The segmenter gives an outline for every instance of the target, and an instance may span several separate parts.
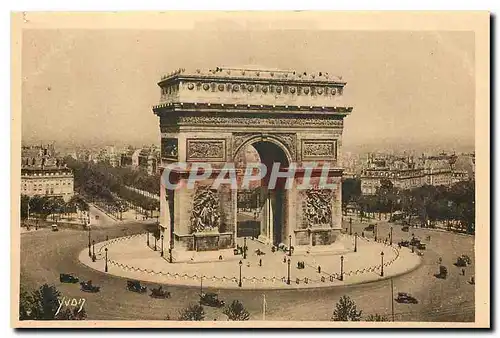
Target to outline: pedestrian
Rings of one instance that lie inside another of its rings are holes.
[[[259,266],[262,266],[262,259],[259,259]]]
[[[462,268],[462,275],[465,276],[465,270],[466,269]]]
[[[363,230],[361,234],[362,236],[364,239],[364,232]]]
[[[318,266],[318,273],[321,273],[321,266]]]
[[[283,260],[283,263],[286,263],[286,255]]]

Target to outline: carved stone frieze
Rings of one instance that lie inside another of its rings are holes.
[[[226,161],[226,139],[187,139],[187,161]]]
[[[221,216],[220,213],[220,203],[217,191],[204,187],[198,187],[193,198],[193,208],[191,212],[190,222],[191,228],[191,233],[198,233],[218,231],[219,229]]]
[[[257,125],[270,126],[280,126],[303,127],[314,127],[343,128],[343,121],[334,119],[327,117],[322,117],[318,116],[314,117],[309,116],[299,117],[279,118],[275,118],[267,116],[239,117],[209,116],[194,116],[179,116],[178,121],[179,125],[201,125],[224,126],[253,126]]]
[[[337,155],[337,144],[336,140],[302,140],[302,159],[308,160],[309,159],[336,159]]]
[[[305,198],[303,201],[303,215],[305,224],[309,227],[321,226],[322,227],[327,226],[331,226],[332,222],[332,212],[331,201],[334,195],[334,191],[327,189],[310,189],[305,191]]]

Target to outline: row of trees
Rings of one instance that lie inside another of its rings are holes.
[[[343,208],[346,213],[348,204],[355,204],[362,218],[368,213],[378,213],[380,218],[381,213],[392,213],[396,211],[401,211],[408,216],[408,222],[411,223],[413,217],[424,227],[433,227],[436,222],[445,222],[451,230],[452,227],[474,234],[475,224],[475,181],[466,181],[458,182],[450,186],[436,186],[426,185],[409,190],[402,190],[395,187],[389,179],[382,179],[375,195],[361,195],[361,185],[359,179],[345,179],[342,188]]]
[[[66,203],[62,197],[46,196],[36,196],[30,197],[25,195],[21,195],[21,219],[27,219],[28,215],[34,218],[39,218],[45,220],[49,215],[53,215],[57,219],[57,215],[74,213],[78,210],[85,211],[89,210],[88,204],[80,196],[76,195],[74,196]]]
[[[145,190],[151,192],[156,188],[155,194],[159,193],[160,179],[158,176],[149,177],[144,177],[144,173],[140,171],[135,172],[127,168],[115,168],[103,163],[96,163],[80,162],[68,157],[67,162],[69,167],[73,169],[75,180],[75,187],[79,192],[95,201],[103,202],[115,211],[124,210],[125,204],[121,199],[131,202],[132,204],[145,210],[154,210],[159,208],[159,201],[145,196],[129,189],[125,185],[133,186],[138,189]],[[156,185],[152,183],[156,181]]]

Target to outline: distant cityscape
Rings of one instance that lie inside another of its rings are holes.
[[[161,157],[160,146],[155,144],[136,147],[130,145],[121,147],[113,145],[108,146],[57,150],[54,143],[34,145],[26,145],[22,146],[21,165],[21,193],[30,197],[35,195],[61,197],[67,202],[74,194],[74,179],[72,170],[67,167],[64,158],[68,156],[81,162],[98,163],[106,164],[114,168],[118,167],[141,171],[150,176],[157,175],[160,169]],[[341,165],[344,170],[342,179],[359,179],[361,183],[361,194],[366,195],[374,195],[381,184],[382,179],[390,180],[397,189],[408,190],[426,185],[439,186],[449,186],[458,182],[474,179],[475,171],[475,153],[456,153],[452,151],[434,154],[399,154],[378,152],[374,153],[357,154],[350,152],[341,153]],[[234,160],[239,163],[259,161],[258,155],[253,148],[249,147]]]

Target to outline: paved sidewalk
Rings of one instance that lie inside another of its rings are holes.
[[[222,261],[199,263],[170,263],[166,260],[168,252],[164,252],[165,259],[160,256],[160,248],[156,251],[146,245],[146,234],[124,237],[96,244],[97,262],[92,262],[86,249],[82,251],[79,258],[85,264],[102,272],[105,266],[104,257],[104,248],[108,247],[108,273],[132,279],[136,279],[154,283],[199,286],[202,278],[204,286],[218,288],[238,288],[240,267],[239,263],[241,259],[242,288],[253,289],[274,289],[328,287],[364,283],[402,274],[414,269],[420,264],[420,258],[409,249],[386,245],[369,240],[358,238],[357,252],[353,252],[353,236],[342,236],[339,241],[346,248],[342,254],[344,258],[343,280],[340,280],[340,254],[295,254],[290,257],[290,284],[288,284],[288,256],[282,252],[272,253],[270,249],[257,241],[247,240],[248,250],[247,259],[242,259],[241,255],[223,258]],[[381,251],[384,251],[384,273],[381,277]],[[258,257],[255,249],[262,249],[266,254]],[[302,270],[297,267],[299,260],[306,264]],[[262,266],[258,263],[262,258]]]

